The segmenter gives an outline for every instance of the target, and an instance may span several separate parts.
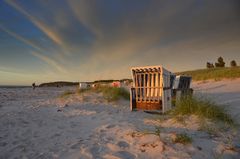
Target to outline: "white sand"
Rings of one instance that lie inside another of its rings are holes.
[[[211,136],[205,132],[199,131],[199,121],[194,116],[188,117],[184,123],[175,122],[177,120],[170,119],[160,122],[155,119],[160,116],[141,112],[130,112],[128,101],[122,101],[115,103],[107,103],[101,96],[94,94],[90,94],[82,96],[75,96],[65,99],[56,98],[65,90],[73,89],[75,88],[39,88],[33,91],[31,88],[4,89],[0,88],[0,158],[6,159],[11,158],[27,158],[31,159],[54,158],[87,159],[91,158],[118,159],[129,159],[138,158],[143,159],[150,158],[196,158],[196,159],[221,157],[226,158],[239,158],[239,152],[230,150],[228,148],[230,144],[226,141],[226,137],[218,136]],[[236,98],[239,97],[240,84],[239,80],[236,82],[227,82],[224,86],[228,92],[222,92],[224,97],[226,97],[225,102],[231,100],[229,108],[239,110],[235,105],[240,103]],[[193,138],[193,143],[186,145],[173,143],[172,140],[177,134],[182,132],[186,133]],[[207,83],[193,86],[199,90],[210,88],[216,85]],[[155,127],[160,127],[160,136],[149,133],[157,131]],[[234,138],[234,144],[240,141]],[[227,132],[224,136],[228,135],[233,136],[232,134]],[[233,111],[236,115],[240,112]],[[216,93],[221,93],[219,89]],[[234,95],[230,97],[229,93]]]

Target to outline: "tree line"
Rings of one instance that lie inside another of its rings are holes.
[[[225,63],[223,58],[220,56],[217,60],[217,62],[215,62],[215,66],[213,63],[207,62],[206,65],[207,68],[218,68],[225,67]],[[230,63],[230,67],[236,67],[237,65],[236,61],[234,60],[233,59]]]

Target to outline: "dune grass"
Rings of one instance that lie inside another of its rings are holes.
[[[215,80],[217,81],[223,79],[229,79],[240,78],[240,68],[239,66],[237,67],[229,67],[219,68],[203,69],[195,70],[191,71],[179,72],[175,74],[183,75],[187,75],[192,76],[192,77],[194,81]]]
[[[80,95],[81,94],[82,94],[91,90],[90,88],[83,88],[85,89],[81,88],[82,89],[78,88],[76,91],[76,93]]]
[[[192,142],[192,138],[187,135],[186,133],[179,133],[181,134],[177,134],[175,140],[174,138],[173,142],[178,143],[187,144]]]
[[[74,91],[66,90],[68,91],[64,91],[60,96],[60,98],[64,98],[69,96],[73,94],[75,94],[75,92]]]
[[[105,86],[103,87],[98,87],[94,90],[96,91],[103,94],[103,97],[109,101],[114,101],[118,100],[122,98],[128,100],[129,100],[130,94],[128,93],[130,92],[123,88],[111,87]]]
[[[235,123],[229,114],[228,115],[226,109],[222,106],[217,105],[217,104],[209,99],[192,96],[189,95],[189,96],[182,97],[180,100],[176,101],[176,107],[170,111],[170,115],[171,114],[175,116],[182,115],[192,115],[192,114],[196,115],[200,117],[207,118],[212,120],[221,121],[223,122],[231,125]]]
[[[114,87],[106,86],[98,86],[94,88],[79,89],[77,90],[77,94],[80,94],[88,92],[102,93],[103,96],[106,100],[111,101],[116,101],[122,98],[128,100],[129,100],[130,96],[129,91],[125,90],[127,89]]]

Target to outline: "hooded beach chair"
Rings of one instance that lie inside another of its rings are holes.
[[[191,87],[190,89],[192,78],[191,76],[183,75],[179,75],[177,76],[176,76],[173,84],[172,97],[176,100],[177,100],[184,96],[188,95],[192,95],[193,94],[193,90]]]
[[[171,76],[173,74],[161,66],[147,66],[145,67],[133,67],[131,70],[133,82],[133,87],[131,88],[130,95],[130,106],[131,110],[155,110],[159,111],[163,113],[171,109],[172,105],[171,104],[172,83]]]

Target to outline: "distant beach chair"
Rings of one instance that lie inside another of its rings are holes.
[[[113,87],[120,88],[121,86],[121,82],[119,81],[115,81],[111,83],[112,88]]]
[[[158,110],[162,112],[163,113],[171,109],[172,108],[171,99],[173,80],[171,80],[171,75],[173,75],[172,73],[161,66],[147,66],[145,67],[134,67],[131,69],[133,81],[133,87],[131,88],[130,95],[130,106],[131,110]]]
[[[85,82],[80,82],[79,84],[79,88],[82,89],[84,89],[88,88],[88,84]]]
[[[191,95],[193,94],[193,90],[191,87],[190,89],[192,78],[191,76],[181,75],[179,75],[175,77],[173,85],[172,96],[174,99],[178,99],[182,97],[182,96]]]

